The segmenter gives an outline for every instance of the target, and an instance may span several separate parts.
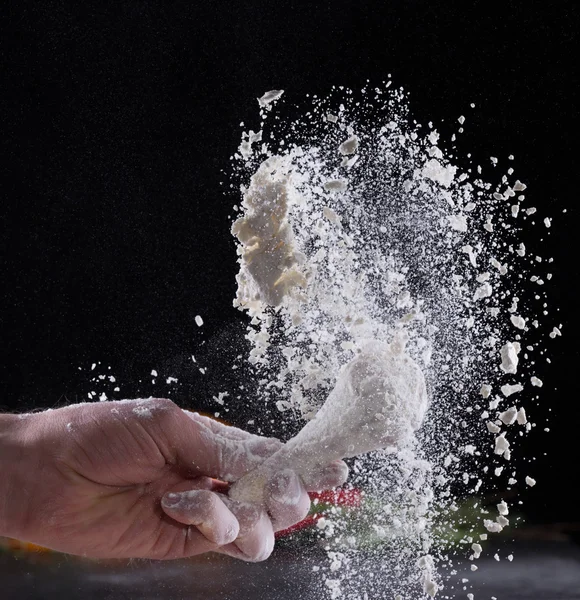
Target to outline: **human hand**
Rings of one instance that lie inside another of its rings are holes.
[[[99,558],[143,558],[168,559],[185,557],[216,550],[249,561],[265,560],[274,547],[274,532],[300,521],[307,515],[310,503],[304,483],[292,470],[275,474],[268,484],[265,509],[231,500],[225,494],[229,484],[255,468],[282,446],[278,440],[253,435],[233,427],[228,427],[195,413],[184,412],[169,400],[153,399],[82,404],[25,416],[12,425],[13,434],[1,468],[8,472],[5,511],[8,530],[1,533],[40,544],[59,551]],[[325,468],[317,479],[307,482],[310,490],[336,487],[346,480],[347,466],[339,460]]]

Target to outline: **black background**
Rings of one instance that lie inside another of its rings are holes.
[[[555,321],[562,322],[564,337],[551,344],[551,363],[534,417],[540,430],[549,416],[550,434],[532,436],[522,450],[537,457],[532,469],[540,485],[523,493],[532,519],[544,521],[576,520],[575,487],[579,476],[577,362],[578,214],[576,116],[578,11],[574,2],[506,2],[501,9],[482,1],[429,2],[420,0],[382,2],[173,2],[136,0],[131,2],[17,2],[2,9],[0,106],[2,158],[2,345],[0,401],[9,410],[56,406],[87,397],[90,364],[101,361],[95,372],[106,373],[108,365],[122,384],[121,396],[170,395],[182,404],[210,408],[209,396],[220,388],[220,379],[202,376],[192,365],[191,352],[215,373],[242,349],[243,318],[230,306],[235,292],[235,247],[228,232],[234,199],[220,185],[240,138],[240,122],[257,126],[257,97],[268,89],[285,89],[289,101],[299,101],[306,93],[324,95],[333,84],[356,88],[391,77],[410,93],[412,112],[420,122],[458,119],[457,115],[470,114],[461,147],[479,157],[516,155],[517,174],[529,185],[529,202],[555,221],[542,253],[555,259],[549,309]],[[179,376],[181,387],[163,385],[165,375]],[[153,386],[149,373],[154,367],[163,377]],[[194,324],[197,313],[205,319],[202,329]],[[478,109],[468,114],[471,101]]]

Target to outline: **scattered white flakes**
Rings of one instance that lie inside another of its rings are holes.
[[[474,558],[479,558],[481,554],[483,549],[481,545],[477,543],[472,543],[471,548],[474,554]]]
[[[499,562],[500,560],[500,558],[498,554],[497,553],[494,555],[494,559]]]
[[[531,384],[534,386],[538,387],[542,387],[543,385],[543,381],[537,377],[536,376],[532,376],[531,379]]]
[[[497,508],[500,515],[505,516],[509,514],[509,508],[506,502],[502,500],[498,505],[497,503]]]
[[[544,220],[544,224],[546,228],[550,228],[551,226],[551,218],[546,217]]]
[[[204,322],[201,316],[200,315],[196,315],[195,318],[195,322],[198,327],[200,327],[202,326]]]
[[[454,179],[457,168],[452,165],[444,166],[436,159],[434,158],[427,161],[424,166],[422,172],[423,176],[434,181],[439,183],[445,187],[449,187]]]
[[[167,377],[166,382],[168,384],[177,383],[178,381],[178,379],[174,377]]]
[[[478,570],[478,566],[474,564],[470,564],[472,565],[470,567],[471,571],[475,571]]]
[[[467,599],[470,600],[474,600],[475,597],[473,593],[468,593],[467,595]]]
[[[513,187],[514,191],[524,191],[527,187],[527,186],[518,180],[517,179]]]
[[[272,90],[265,93],[261,97],[257,99],[259,103],[260,107],[266,107],[270,108],[269,105],[277,100],[281,97],[285,90]]]
[[[511,562],[512,562],[514,558],[515,557],[511,554],[507,556],[507,560]]]
[[[470,246],[469,244],[465,246],[464,245],[462,249],[461,247],[461,252],[465,252],[469,258],[469,262],[475,267],[477,267],[477,259],[473,250],[473,246]]]
[[[434,598],[437,593],[438,589],[439,589],[437,583],[432,579],[430,575],[426,575],[424,581],[424,592],[430,596],[430,597]]]
[[[500,435],[495,438],[494,453],[498,455],[505,455],[509,451],[510,445],[509,441],[505,437],[505,433],[501,433]]]
[[[498,260],[494,258],[490,258],[490,263],[499,271],[501,275],[505,275],[507,273],[508,269],[507,264],[503,264],[498,261]]]
[[[224,405],[224,399],[229,396],[229,392],[219,392],[217,396],[212,396],[212,399],[216,402],[221,405]]]
[[[498,467],[494,469],[494,475],[498,477],[500,476],[503,471],[504,468],[502,467]]]
[[[515,374],[517,371],[518,361],[519,363],[518,355],[520,348],[519,343],[508,342],[500,349],[501,361],[500,369],[506,373]]]
[[[340,218],[338,214],[333,210],[330,208],[324,205],[323,210],[323,216],[329,221],[333,223],[338,223],[340,222]]]
[[[494,423],[490,421],[489,420],[486,424],[487,428],[490,433],[499,433],[501,430],[501,428]]]
[[[464,447],[465,454],[466,453],[472,455],[474,455],[476,448],[474,445],[469,444]]]
[[[354,155],[349,158],[348,156],[344,156],[341,161],[340,166],[349,169],[353,167],[357,162],[359,158],[359,156],[358,155]]]
[[[132,412],[138,416],[142,418],[152,418],[152,413],[150,409],[145,406],[140,405],[132,409]]]
[[[518,411],[516,419],[518,424],[523,425],[527,424],[527,418],[525,410],[522,406]]]
[[[492,296],[493,288],[489,282],[484,282],[475,292],[473,297],[474,301],[476,301],[488,297]]]
[[[509,519],[501,515],[496,518],[496,522],[498,522],[501,526],[505,528],[506,527],[509,525]]]
[[[339,146],[339,153],[342,155],[350,155],[354,154],[357,150],[359,145],[359,138],[355,135],[353,135],[350,137]]]
[[[552,331],[549,335],[550,338],[554,339],[557,337],[562,335],[560,329],[556,327],[554,327]]]
[[[458,118],[458,121],[462,126],[465,122],[465,117],[463,115]]]
[[[156,370],[152,370],[151,372],[151,376],[156,377],[158,376],[158,372]]]
[[[502,532],[503,528],[500,524],[495,521],[490,520],[488,519],[484,519],[483,526],[491,533],[497,533]]]
[[[526,250],[525,245],[524,243],[520,243],[518,249],[516,250],[517,254],[521,257],[525,256]]]
[[[325,182],[323,186],[326,191],[335,192],[342,192],[346,190],[348,183],[346,179],[336,179]]]
[[[525,211],[527,215],[531,215],[535,213],[536,213],[537,209],[534,207],[529,207],[531,208],[527,208]]]
[[[467,216],[460,214],[455,215],[448,215],[447,218],[449,222],[450,227],[456,231],[465,232],[468,230],[467,221]]]
[[[492,390],[492,386],[488,384],[483,384],[481,387],[480,392],[481,396],[485,399],[487,399],[490,395]]]
[[[337,123],[338,121],[338,116],[335,115],[330,113],[327,113],[326,118],[327,121],[333,123]]]
[[[526,484],[531,487],[535,486],[536,484],[536,480],[528,476],[526,476],[525,479]]]
[[[521,384],[516,384],[510,385],[511,384],[506,384],[500,387],[503,395],[506,397],[508,397],[523,390],[523,385]]]
[[[95,369],[96,367],[96,363],[92,363],[91,367],[91,371]]]
[[[520,316],[512,315],[510,317],[511,322],[516,328],[524,330],[526,326],[526,320]]]
[[[107,395],[105,393],[101,393],[99,396],[99,401],[103,402],[106,401],[107,401]]]
[[[517,416],[517,411],[516,407],[511,407],[499,415],[499,418],[504,424],[509,426],[516,422]]]

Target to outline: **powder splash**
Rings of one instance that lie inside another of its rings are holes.
[[[525,208],[525,184],[513,178],[513,168],[498,176],[497,157],[486,170],[454,155],[432,124],[425,128],[411,119],[406,95],[388,82],[377,88],[366,87],[359,93],[336,87],[326,98],[309,97],[300,117],[280,117],[281,89],[260,97],[260,131],[244,133],[233,167],[244,197],[231,230],[238,240],[239,269],[235,305],[252,318],[246,335],[253,345],[249,358],[259,376],[261,401],[294,432],[298,424],[316,424],[319,446],[308,446],[308,454],[318,453],[335,438],[341,440],[343,457],[375,449],[361,444],[364,415],[349,415],[349,400],[317,414],[346,367],[376,344],[375,356],[388,347],[405,353],[425,379],[430,404],[424,424],[416,434],[411,427],[398,442],[352,460],[350,484],[365,489],[368,508],[366,521],[354,526],[339,509],[318,522],[318,532],[329,562],[319,570],[327,598],[381,598],[386,581],[396,598],[427,598],[458,581],[460,574],[443,576],[439,567],[452,564],[442,540],[457,530],[453,517],[459,498],[473,498],[477,508],[479,496],[493,478],[505,477],[508,490],[519,480],[509,462],[519,434],[531,431],[525,408],[542,384],[533,371],[533,353],[542,353],[546,338],[560,335],[560,325],[538,323],[545,295],[543,287],[551,259],[531,256],[520,237],[536,209]],[[508,504],[502,500],[496,516],[484,510],[456,540],[455,551],[476,561],[489,532],[498,532],[510,525]],[[389,567],[374,576],[365,568],[364,551],[388,553]],[[393,401],[402,407],[409,398],[393,395]],[[553,223],[546,216],[544,234]],[[365,528],[365,549],[361,541],[361,528]],[[467,119],[461,115],[459,133]],[[462,588],[470,581],[464,573]],[[525,474],[529,486],[536,482]]]

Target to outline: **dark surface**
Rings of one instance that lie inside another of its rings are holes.
[[[135,562],[131,564],[113,566],[47,555],[41,560],[24,557],[18,559],[7,555],[0,555],[1,597],[6,600],[20,599],[33,600],[117,600],[125,599],[158,600],[202,599],[207,600],[317,600],[323,597],[320,576],[312,572],[313,565],[327,566],[323,553],[281,550],[264,563],[251,564],[220,557],[171,562]],[[478,600],[495,596],[500,600],[580,600],[580,549],[566,543],[558,542],[539,545],[506,547],[501,551],[502,561],[496,562],[492,557],[482,557],[477,563],[480,569],[472,574],[469,561],[455,563],[458,575],[452,577],[438,597],[449,596],[464,599],[467,592],[472,592]],[[366,572],[373,572],[375,581],[379,581],[388,568],[388,561],[368,556],[364,561]],[[368,596],[368,600],[391,600],[394,590],[379,584]],[[505,557],[511,552],[515,554],[514,562],[508,562]],[[469,584],[458,583],[462,577],[469,578]],[[352,589],[346,600],[354,599]]]

